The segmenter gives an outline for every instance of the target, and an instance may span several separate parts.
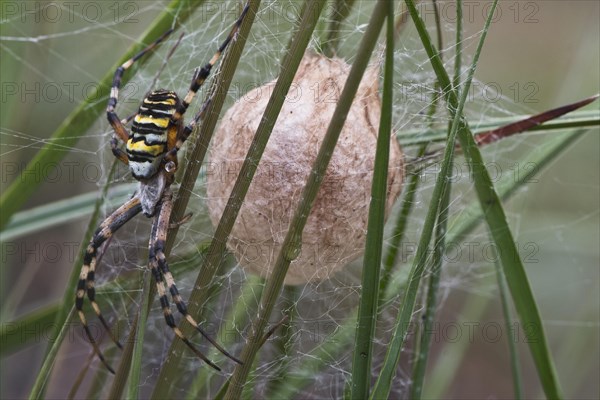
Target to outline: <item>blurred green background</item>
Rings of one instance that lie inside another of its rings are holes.
[[[0,54],[1,190],[5,189],[61,123],[164,8],[165,2],[6,2],[2,3]],[[505,206],[516,240],[521,244],[535,244],[533,261],[525,264],[539,306],[564,391],[569,398],[599,398],[600,389],[598,381],[600,352],[600,220],[600,139],[597,127],[588,133]],[[600,86],[600,3],[596,1],[500,1],[498,19],[493,22],[477,72],[472,107],[469,116],[477,123],[489,117],[527,114],[569,103],[598,93]],[[513,396],[506,343],[482,339],[482,325],[503,322],[491,272],[466,260],[464,265],[451,267],[456,274],[444,281],[446,293],[439,322],[479,321],[479,327],[444,398],[507,398]],[[2,243],[1,281],[2,324],[61,298],[81,236],[87,224],[87,217]],[[102,116],[90,131],[83,132],[75,149],[55,147],[68,154],[55,171],[37,171],[44,183],[21,210],[99,189],[112,158],[108,149],[109,127]],[[258,85],[277,76],[277,63],[289,36],[289,21],[280,15],[296,3],[264,1],[258,26],[242,62],[229,102],[242,95],[248,82]],[[226,30],[236,8],[220,10],[218,3],[206,3],[182,29],[189,34],[161,77],[160,83],[184,94],[194,68],[212,55],[216,36]],[[42,360],[46,343],[42,334],[35,345],[2,357],[0,370],[1,398],[21,398],[27,395]],[[431,88],[431,73],[410,23],[398,46],[397,78],[404,83],[421,80]],[[538,133],[497,144],[484,151],[484,157],[500,164],[506,174],[513,160],[545,139]],[[154,60],[143,68],[118,107],[121,118],[134,111],[161,61]],[[465,25],[466,53],[473,52],[488,2],[466,2]],[[358,34],[371,3],[360,2],[344,27],[340,55],[352,59],[353,36]],[[519,342],[527,399],[542,396],[523,335]],[[61,397],[76,375],[77,365],[62,364],[53,376],[51,395]],[[441,2],[445,46],[451,58],[455,8],[453,2]],[[443,336],[433,346],[432,370],[452,348],[468,341],[464,323],[462,339],[455,341]],[[481,316],[456,315],[468,296],[479,296],[482,303],[490,302]],[[428,24],[433,27],[432,6],[426,2],[420,7]],[[403,105],[399,103],[395,123],[400,131],[405,126]],[[470,199],[467,185],[459,187],[457,214],[463,199]],[[479,231],[473,241],[487,242],[484,229]],[[421,215],[417,214],[412,232],[418,236]],[[407,108],[419,107],[420,101],[409,99]],[[426,189],[418,198],[427,201]]]

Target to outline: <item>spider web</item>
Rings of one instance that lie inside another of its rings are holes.
[[[31,158],[70,111],[87,93],[85,85],[94,83],[164,8],[165,3],[141,2],[113,9],[110,3],[95,3],[102,14],[93,19],[92,8],[69,11],[68,5],[51,3],[64,13],[58,23],[51,22],[53,9],[42,5],[2,17],[2,69],[10,62],[21,65],[19,72],[2,72],[3,91],[7,96],[16,81],[17,92],[25,101],[2,102],[4,116],[26,106],[34,119],[21,112],[2,122],[2,169]],[[593,137],[574,155],[570,153],[557,158],[551,168],[526,186],[505,208],[541,309],[550,342],[568,340],[569,345],[552,347],[560,369],[570,370],[565,354],[571,350],[587,355],[573,343],[598,338],[598,272],[598,248],[598,136]],[[283,369],[293,375],[310,361],[323,363],[295,398],[342,398],[349,382],[352,360],[352,342],[340,343],[342,349],[327,356],[313,351],[318,346],[331,342],[358,304],[362,262],[359,258],[328,280],[285,289],[271,320],[274,325],[289,307],[294,311],[289,329],[277,331],[262,349],[249,383],[261,398],[282,388],[286,380],[276,380]],[[470,325],[474,330],[473,350],[466,355],[456,384],[449,393],[459,397],[510,394],[510,383],[482,388],[470,381],[471,374],[511,379],[505,348],[505,332],[499,305],[495,271],[488,252],[490,240],[485,229],[479,229],[450,250],[441,280],[438,316],[430,365],[432,371],[447,349],[469,340]],[[531,10],[520,4],[518,19],[506,5],[503,16],[490,32],[489,52],[499,47],[503,57],[484,52],[481,69],[465,111],[473,129],[493,118],[508,117],[542,111],[542,97],[557,97],[554,107],[594,92],[572,95],[577,86],[576,67],[565,77],[563,87],[545,87],[537,75],[524,72],[518,80],[502,79],[503,70],[489,65],[506,61],[508,51],[519,52],[519,44],[498,45],[493,29],[522,29]],[[114,236],[103,252],[97,278],[102,311],[124,340],[136,318],[146,265],[150,220],[137,216]],[[250,90],[275,78],[301,4],[291,1],[263,2],[227,96],[224,111]],[[209,299],[203,328],[235,354],[240,354],[251,321],[256,317],[261,285],[229,256],[218,275],[216,289]],[[395,50],[394,129],[402,143],[408,132],[428,130],[427,110],[435,93],[435,78],[415,30],[410,23]],[[185,95],[194,69],[207,61],[227,34],[239,11],[239,2],[207,3],[199,8],[180,30],[186,34],[153,88],[168,88]],[[106,184],[113,159],[108,143],[112,132],[104,117],[99,119],[74,148],[56,148],[70,153],[63,163],[74,163],[79,179],[47,181],[39,198],[49,202],[87,191],[99,191]],[[205,171],[203,167],[188,209],[195,217],[180,228],[169,262],[182,297],[187,300],[194,284],[205,246],[210,242],[214,230],[207,215]],[[10,293],[15,315],[62,296],[70,264],[62,258],[52,273],[42,271],[44,256],[6,259],[6,266],[22,264],[40,283],[52,279],[54,287],[46,290],[13,272],[7,277],[33,294],[24,300]],[[482,151],[493,179],[527,172],[527,158],[546,138],[541,132],[509,138]],[[174,338],[155,300],[146,329],[141,395],[149,396]],[[212,397],[234,368],[232,361],[217,358],[224,372],[215,375],[190,352],[184,353],[179,382],[174,383],[173,395]],[[167,40],[121,91],[117,112],[122,119],[134,113],[180,34],[179,30]],[[46,395],[65,398],[80,365],[84,365],[92,349],[81,336],[79,325],[73,324],[73,338],[64,344]],[[421,173],[420,185],[396,269],[409,270],[437,174],[435,165]],[[374,2],[358,2],[341,28],[339,54],[351,64]],[[400,294],[385,304],[378,323],[373,364],[374,376],[381,367],[399,307]],[[458,218],[475,198],[464,157],[456,160],[450,215]],[[406,397],[411,377],[414,329],[396,375],[392,398]],[[453,69],[455,26],[450,3],[441,2],[446,69]],[[133,186],[127,169],[118,165],[102,208],[102,216],[108,216],[116,206],[110,202],[117,188]],[[18,353],[2,361],[15,367],[3,368],[2,381],[27,385],[26,378],[15,376],[32,362]],[[467,55],[474,51],[484,18],[474,10],[462,43]],[[489,304],[491,311],[476,319],[461,307],[472,297]],[[309,48],[317,48],[330,22],[333,8],[327,5]],[[580,379],[589,383],[588,388],[568,387],[580,397],[597,397],[599,385],[584,374]],[[64,230],[60,243],[76,241],[85,227],[86,219]],[[22,240],[26,247],[33,241],[47,247],[56,241],[46,232]],[[198,94],[185,118],[189,121],[206,96],[210,80]],[[106,335],[101,346],[115,366],[120,356]],[[486,323],[501,327],[501,341],[493,342],[483,329]],[[590,371],[598,370],[596,341],[584,362]],[[442,130],[449,119],[441,103],[433,121]],[[563,10],[535,2],[542,9],[532,17],[544,22],[543,16]],[[12,385],[2,397],[21,397],[26,394]],[[501,359],[502,368],[480,359],[491,354]],[[86,377],[80,395],[93,386],[94,372]],[[421,6],[427,22],[433,27],[430,4]],[[376,51],[371,63],[383,63],[382,45]],[[597,70],[598,50],[578,50],[593,58]],[[90,309],[87,315],[100,336],[101,328]],[[416,146],[405,146],[407,161],[416,155]],[[528,353],[521,328],[518,345],[524,355]],[[399,209],[399,201],[387,225],[390,231]],[[103,366],[94,359],[89,369],[102,372]],[[210,347],[202,344],[200,349],[216,357]],[[531,366],[526,364],[526,376],[536,375]],[[43,348],[26,354],[40,358]],[[183,150],[181,166],[191,161]],[[50,102],[54,87],[61,98]],[[97,179],[83,174],[98,170]],[[530,385],[527,393],[536,394],[536,386]],[[36,15],[46,24],[34,25]],[[587,77],[597,90],[599,81]],[[29,88],[40,96],[23,94]],[[239,311],[234,322],[230,319],[235,310]]]

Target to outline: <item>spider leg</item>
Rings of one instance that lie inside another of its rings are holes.
[[[108,120],[114,131],[111,141],[111,147],[114,155],[121,161],[127,164],[128,163],[126,153],[117,148],[119,138],[122,142],[128,142],[129,134],[120,119],[115,112],[115,108],[117,104],[119,91],[123,74],[129,68],[140,58],[153,49],[165,39],[173,30],[171,29],[162,35],[154,42],[118,67],[115,72],[111,88],[110,96],[106,111]]]
[[[127,165],[129,164],[129,161],[126,153],[118,147],[118,141],[117,137],[113,133],[113,135],[110,142],[113,155],[120,161]]]
[[[154,219],[149,246],[149,267],[155,280],[158,294],[166,323],[181,340],[201,359],[214,369],[220,371],[222,370],[200,351],[194,345],[183,333],[177,326],[170,308],[170,304],[166,294],[165,279],[158,265],[159,264],[156,252],[156,248],[164,248],[164,241],[168,230],[169,220],[172,209],[172,192],[168,188],[163,195],[162,203],[159,205],[160,209]]]
[[[234,24],[228,36],[220,46],[209,62],[202,67],[196,69],[188,92],[182,102],[180,107],[172,117],[173,122],[180,120],[193,100],[198,91],[210,74],[211,70],[220,58],[222,54],[233,39],[238,31],[249,9],[249,5],[247,2],[242,12]],[[183,128],[174,147],[164,156],[168,160],[172,160],[176,157],[177,153],[184,143],[188,138],[196,125],[203,117],[207,107],[211,100],[211,96],[202,106],[190,123]]]
[[[117,136],[113,133],[110,143],[112,152],[115,157],[125,164],[129,164],[129,160],[126,153],[118,147],[119,144]],[[136,114],[133,114],[128,117],[120,121],[123,127],[130,121],[134,118]],[[116,130],[113,131],[116,132]]]
[[[215,364],[206,359],[206,357],[196,349],[176,326],[170,308],[166,293],[167,288],[171,295],[173,300],[182,316],[193,326],[216,348],[226,356],[236,362],[241,364],[241,361],[230,354],[204,331],[188,312],[185,302],[180,295],[168,266],[164,252],[164,248],[166,241],[170,215],[173,207],[172,198],[172,194],[170,189],[164,194],[162,205],[156,221],[156,229],[153,235],[150,252],[150,260],[151,268],[156,279],[161,304],[168,325],[172,327],[177,335],[202,359],[214,368],[220,370]]]
[[[141,205],[138,197],[133,197],[104,220],[97,229],[87,248],[84,258],[77,287],[75,305],[80,319],[86,334],[96,353],[108,370],[114,374],[114,370],[109,366],[98,346],[89,328],[83,309],[84,297],[86,293],[97,316],[115,344],[120,348],[123,348],[118,339],[114,336],[102,314],[98,305],[95,300],[95,285],[94,281],[95,273],[97,252],[98,248],[122,226],[141,211]]]
[[[187,213],[181,220],[171,223],[170,222],[169,229],[174,229],[179,227],[185,224],[190,220],[193,215],[192,213]]]

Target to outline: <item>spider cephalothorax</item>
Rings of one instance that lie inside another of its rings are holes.
[[[107,117],[114,131],[111,143],[113,153],[119,160],[128,165],[134,178],[140,182],[138,189],[133,197],[104,220],[97,229],[87,248],[77,287],[76,298],[76,308],[86,334],[96,353],[109,371],[114,372],[105,359],[89,329],[83,309],[84,298],[86,293],[98,318],[118,347],[122,348],[117,338],[113,335],[95,300],[95,273],[98,248],[121,227],[140,212],[153,219],[149,245],[149,267],[155,280],[160,302],[167,325],[196,355],[215,369],[220,369],[194,346],[177,326],[170,308],[167,291],[175,303],[180,314],[220,351],[232,360],[241,363],[207,335],[188,312],[186,305],[179,293],[169,268],[164,252],[173,204],[173,194],[170,187],[177,167],[177,154],[201,118],[209,100],[200,109],[189,124],[184,125],[183,117],[194,97],[227,46],[235,36],[249,8],[247,3],[228,36],[208,63],[195,71],[187,94],[181,100],[174,91],[161,89],[151,91],[142,102],[134,118],[130,134],[115,112],[121,80],[124,73],[133,63],[158,45],[171,31],[166,32],[158,40],[124,63],[116,70],[107,109]],[[124,152],[119,146],[119,141],[126,144]]]

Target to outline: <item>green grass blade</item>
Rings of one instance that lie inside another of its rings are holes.
[[[449,182],[441,200],[438,215],[434,243],[435,243],[429,279],[425,309],[423,316],[423,325],[415,354],[415,363],[413,369],[412,380],[409,397],[416,400],[421,398],[423,385],[429,353],[434,324],[435,312],[437,308],[437,295],[440,280],[442,264],[445,252],[445,240],[449,207],[450,202],[451,182]],[[452,160],[449,167],[452,168]]]
[[[303,360],[302,364],[288,372],[285,383],[272,392],[272,398],[291,398],[312,382],[319,371],[338,361],[351,343],[355,329],[356,310],[348,315],[345,322],[323,343],[311,350]],[[504,200],[509,198],[528,183],[532,178],[565,151],[584,133],[580,131],[569,135],[552,138],[542,144],[527,156],[527,160],[540,167],[528,170],[516,179],[511,176],[505,176],[498,183],[498,193]],[[424,390],[424,398],[443,398],[449,383],[453,381],[453,377],[459,370],[458,365],[462,359],[460,355],[464,353],[464,349],[452,347],[449,351],[452,355],[443,357],[444,363],[436,362],[430,377],[431,384],[425,385]],[[483,214],[478,202],[474,202],[456,217],[451,220],[446,239],[448,243],[458,242],[468,236],[483,220]],[[402,291],[408,279],[408,272],[404,269],[399,269],[393,273],[388,289],[383,293],[382,302],[389,301]],[[480,312],[461,312],[460,315],[480,315]],[[482,301],[478,298],[474,305],[481,305]]]
[[[462,70],[462,56],[463,34],[463,17],[462,0],[456,0],[456,27],[455,48],[454,71],[453,84],[456,89],[460,86],[460,78]],[[438,44],[438,48],[442,49],[442,46]]]
[[[387,351],[383,366],[374,388],[371,398],[376,399],[384,399],[388,397],[391,389],[392,383],[412,316],[421,279],[427,259],[427,254],[435,221],[452,172],[450,168],[451,162],[454,155],[454,146],[456,135],[464,129],[461,125],[462,111],[466,102],[470,86],[476,67],[478,58],[481,53],[497,2],[497,0],[493,3],[474,56],[474,60],[469,70],[468,76],[461,93],[460,101],[451,105],[453,119],[445,151],[440,173],[437,178],[430,205],[419,241],[407,289],[405,293],[392,338]],[[424,44],[427,42],[432,47],[431,41],[423,23],[418,14],[414,4],[411,0],[406,0],[407,5]],[[435,59],[443,69],[439,53],[436,51],[429,54],[430,59]],[[451,88],[446,82],[438,78],[444,89]]]
[[[485,217],[495,243],[498,249],[503,249],[500,253],[500,259],[515,305],[518,314],[522,323],[536,328],[528,332],[529,345],[544,391],[549,398],[562,398],[562,392],[559,386],[554,366],[547,345],[541,318],[519,255],[498,196],[483,161],[481,154],[465,121],[462,120],[458,138],[472,171],[476,192],[484,212]],[[437,77],[444,88],[451,88],[451,82],[440,60],[436,57],[437,52],[428,37],[424,24],[411,0],[407,0],[414,21]],[[445,93],[449,112],[454,116],[458,103],[458,99],[455,91],[448,89]]]
[[[249,373],[253,361],[260,347],[265,327],[276,300],[279,295],[289,265],[299,254],[301,243],[302,232],[324,175],[355,95],[376,43],[386,14],[385,1],[380,1],[376,5],[358,50],[355,61],[352,66],[333,115],[301,196],[301,200],[295,211],[276,261],[271,275],[268,279],[261,301],[261,311],[251,330],[251,335],[242,352],[241,358],[246,364],[236,367],[231,383],[225,398],[234,399],[239,398]],[[314,15],[313,7],[320,11],[323,6],[323,2],[317,2],[313,6],[307,7],[307,11]]]
[[[452,182],[450,180],[441,201],[435,235],[433,259],[430,272],[424,313],[422,317],[423,325],[416,346],[411,386],[410,387],[409,398],[418,399],[422,397],[424,380],[431,344],[434,320],[437,307],[437,296],[446,244],[445,240]],[[456,90],[459,86],[462,63],[462,1],[458,0],[456,5],[457,9],[457,19],[456,23],[457,29],[455,43],[454,77],[453,83]],[[438,37],[437,48],[442,49],[443,45],[440,33],[441,29],[438,12],[435,7]],[[436,87],[439,87],[439,81],[436,81]],[[452,169],[453,159],[449,168]]]
[[[516,178],[507,176],[497,183],[498,194],[504,200],[509,198],[541,171],[585,134],[583,129],[564,135],[550,138],[535,149],[527,158],[527,162],[533,162],[537,167]],[[464,341],[458,345],[448,348],[434,366],[428,378],[429,384],[424,386],[424,398],[443,398],[449,387],[455,380],[456,374],[460,371],[459,366],[462,361],[468,342]],[[462,216],[451,223],[447,239],[449,243],[464,240],[468,233],[472,231],[482,220],[483,214],[479,203],[474,203],[463,209]],[[469,316],[470,320],[476,320],[475,314],[480,315],[483,311],[481,298],[475,298],[466,306],[474,309],[470,311],[460,311],[459,315]]]
[[[464,130],[464,134],[459,136],[460,145],[465,151],[467,162],[472,166],[475,188],[481,204],[494,241],[498,249],[503,249],[500,253],[500,258],[517,312],[523,325],[535,327],[532,331],[527,331],[530,349],[545,393],[548,398],[558,399],[563,397],[556,374],[554,365],[548,347],[541,318],[519,254],[499,199],[489,174],[486,169],[480,152],[470,132]]]
[[[385,291],[390,278],[392,269],[396,262],[400,244],[403,240],[409,217],[412,211],[415,195],[420,182],[419,174],[413,173],[405,173],[405,177],[410,177],[408,185],[403,189],[404,195],[400,211],[394,225],[393,233],[389,240],[387,251],[385,258],[380,284],[380,291]],[[438,94],[439,88],[439,82],[436,81],[427,114],[429,129],[431,129],[434,123],[434,116],[437,111],[438,103],[440,98]],[[426,153],[429,142],[422,142],[417,152],[416,159],[421,159]],[[403,18],[407,21],[408,12],[406,9],[398,18]],[[439,38],[439,47],[442,47],[441,38]],[[438,25],[436,29],[441,30],[441,26]],[[398,22],[396,22],[396,31],[398,28]],[[439,23],[439,17],[435,20]],[[402,26],[407,24],[403,21]]]
[[[91,215],[94,211],[96,203],[99,197],[97,190],[90,192],[59,200],[36,207],[15,213],[13,217],[4,230],[0,234],[0,241],[8,241],[55,226],[71,222],[78,219]],[[126,183],[111,186],[109,196],[99,196],[104,199],[103,205],[110,209],[115,209],[126,201],[135,190],[137,183]],[[206,174],[201,172],[195,184],[201,183]]]
[[[354,348],[352,372],[351,399],[362,399],[368,397],[371,381],[371,371],[372,351],[377,315],[380,282],[379,278],[382,258],[383,236],[385,221],[385,207],[387,195],[387,183],[392,119],[393,91],[394,25],[394,2],[389,0],[387,4],[386,43],[382,103],[382,107],[377,141],[371,193],[362,277],[362,281]]]
[[[415,359],[409,398],[414,399],[420,399],[422,394],[422,385],[423,385],[433,330],[434,319],[437,306],[437,293],[439,286],[442,265],[445,252],[447,223],[450,203],[450,197],[452,182],[448,181],[447,186],[444,191],[439,206],[435,234],[433,257],[431,264],[425,308],[422,319],[423,325],[419,339],[417,343],[415,354]],[[452,169],[453,163],[452,159],[448,168]]]
[[[399,212],[394,224],[393,232],[389,239],[380,282],[380,291],[383,292],[386,290],[392,275],[392,269],[396,263],[400,246],[404,238],[409,217],[413,208],[415,196],[421,179],[419,174],[410,174],[409,183],[403,188],[404,194]],[[417,154],[417,158],[423,157],[427,148],[426,144],[420,147]]]
[[[106,102],[96,100],[107,98],[116,68],[143,48],[144,44],[148,44],[152,42],[169,29],[185,21],[191,14],[204,1],[174,0],[167,5],[165,9],[154,21],[136,44],[132,46],[123,56],[105,75],[95,88],[95,92],[86,98],[64,121],[51,136],[49,143],[45,145],[27,165],[21,175],[22,179],[16,179],[0,197],[0,207],[2,211],[0,215],[0,230],[4,229],[10,218],[31,196],[43,181],[35,178],[37,169],[49,170],[68,154],[64,149],[74,147],[82,133],[89,129],[106,107]],[[122,84],[126,84],[132,75],[130,72],[123,77]],[[138,68],[146,62],[149,57],[144,57],[138,61]],[[60,143],[61,151],[57,151],[54,143]]]
[[[16,213],[6,227],[0,234],[0,241],[10,241],[28,234],[37,232],[57,225],[67,223],[91,215],[94,211],[99,196],[97,191],[94,191],[53,202],[37,207]],[[116,207],[121,204],[130,197],[134,190],[135,184],[123,184],[112,187],[110,198],[106,199],[106,204],[111,208]]]

